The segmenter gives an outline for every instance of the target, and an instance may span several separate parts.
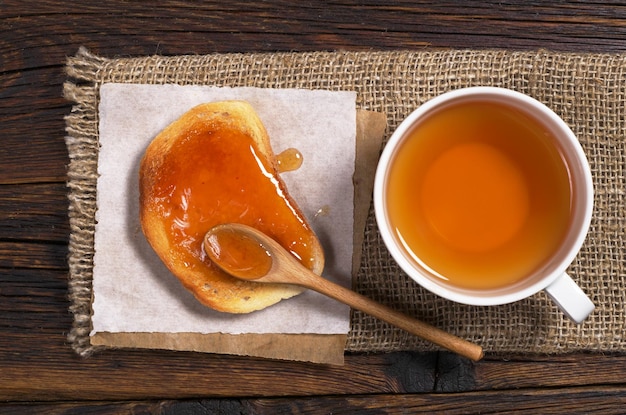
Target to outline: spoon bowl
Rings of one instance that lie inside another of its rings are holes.
[[[230,223],[216,226],[207,232],[204,239],[204,249],[211,260],[225,272],[239,279],[264,283],[273,283],[292,284],[311,289],[396,326],[444,348],[476,361],[483,357],[483,352],[481,347],[428,324],[412,318],[337,284],[331,282],[309,270],[275,240],[254,228],[243,224]]]

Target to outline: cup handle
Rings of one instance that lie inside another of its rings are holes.
[[[549,297],[555,302],[562,312],[575,322],[579,324],[589,316],[595,307],[593,303],[568,274],[564,273],[545,289]]]

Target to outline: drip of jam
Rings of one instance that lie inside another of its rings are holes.
[[[303,157],[299,150],[295,148],[288,148],[277,155],[276,158],[277,169],[279,173],[287,172],[296,170],[301,167],[303,161]]]
[[[160,207],[159,213],[166,225],[171,246],[184,248],[181,252],[171,252],[189,268],[206,267],[208,262],[202,246],[206,232],[216,225],[231,222],[252,226],[273,238],[300,260],[306,267],[312,268],[315,258],[312,251],[314,234],[308,227],[301,215],[284,192],[285,188],[271,163],[262,155],[253,139],[238,131],[229,131],[218,134],[211,131],[190,131],[187,136],[179,140],[176,146],[171,148],[163,161],[160,175],[154,184],[151,196]]]
[[[314,218],[328,216],[330,213],[330,206],[328,205],[324,205],[315,212]]]

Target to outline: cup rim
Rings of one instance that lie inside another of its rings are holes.
[[[525,94],[507,88],[484,86],[475,86],[446,92],[427,101],[409,114],[392,134],[382,152],[376,169],[373,193],[375,218],[383,241],[395,261],[407,275],[425,289],[440,296],[462,304],[487,306],[511,303],[533,295],[547,287],[565,272],[580,250],[586,238],[591,222],[594,199],[594,191],[590,167],[582,146],[573,132],[563,119],[543,103]],[[425,276],[403,252],[391,230],[385,209],[386,199],[384,195],[387,174],[390,163],[397,149],[407,134],[421,117],[437,107],[450,101],[464,98],[477,96],[494,97],[516,101],[522,105],[529,106],[537,110],[562,132],[563,139],[574,154],[574,160],[581,164],[582,179],[581,188],[585,195],[582,217],[577,223],[578,228],[571,232],[574,236],[562,259],[552,271],[531,284],[518,290],[501,293],[496,290],[485,291],[456,288],[436,283],[434,279]]]

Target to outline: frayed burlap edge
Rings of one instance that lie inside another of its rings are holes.
[[[363,259],[354,287],[359,292],[481,345],[488,351],[523,353],[560,353],[583,350],[607,352],[624,350],[626,343],[625,315],[626,267],[624,244],[626,186],[624,137],[626,133],[624,103],[626,95],[625,56],[618,54],[572,54],[543,51],[526,52],[453,50],[439,51],[266,53],[262,54],[223,54],[165,57],[161,56],[109,59],[97,57],[81,47],[76,56],[68,58],[67,71],[70,80],[64,86],[65,97],[75,103],[67,119],[67,144],[70,160],[68,173],[70,234],[69,253],[70,278],[69,293],[74,323],[68,338],[77,354],[87,356],[96,349],[90,345],[93,254],[95,223],[98,145],[98,91],[103,82],[121,82],[156,84],[167,83],[224,86],[252,86],[268,88],[300,88],[356,91],[359,108],[387,113],[390,132],[410,112],[428,99],[449,90],[467,86],[488,85],[510,88],[532,96],[548,105],[570,125],[579,138],[591,164],[596,190],[596,205],[589,237],[568,272],[591,297],[598,308],[584,324],[578,326],[568,321],[542,293],[514,304],[495,307],[474,307],[451,303],[426,292],[400,271],[384,247],[370,209],[363,247]],[[430,350],[432,346],[387,324],[354,311],[346,351],[379,352],[405,350]]]
[[[75,103],[70,114],[65,117],[67,135],[65,140],[70,160],[67,173],[68,177],[69,218],[70,232],[68,262],[70,275],[69,284],[70,311],[74,317],[73,326],[68,336],[74,350],[82,356],[88,355],[96,349],[90,345],[89,336],[91,330],[93,265],[96,203],[98,146],[98,87],[94,82],[99,67],[104,61],[88,53],[85,49],[81,48],[75,58],[68,59],[67,73],[74,81],[64,83],[64,97]]]

